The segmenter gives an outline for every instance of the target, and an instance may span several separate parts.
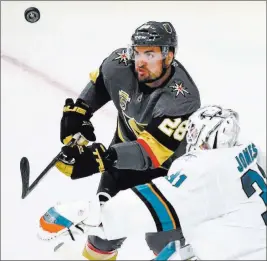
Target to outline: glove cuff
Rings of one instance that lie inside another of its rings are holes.
[[[117,154],[115,149],[111,147],[109,147],[107,151],[106,150],[103,156],[103,160],[105,168],[105,170],[107,170],[114,166],[114,165],[117,160]]]
[[[86,110],[86,116],[89,117],[90,120],[93,115],[93,110],[85,101],[80,98],[79,97],[76,101],[75,106],[79,107],[85,110]]]

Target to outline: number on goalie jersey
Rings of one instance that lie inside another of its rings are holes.
[[[201,259],[239,259],[246,258],[259,260],[266,257],[266,208],[267,200],[266,177],[265,173],[261,166],[262,165],[261,154],[258,147],[251,143],[224,149],[211,150],[189,153],[174,162],[169,171],[167,179],[172,185],[173,190],[167,190],[160,184],[163,182],[158,179],[154,182],[164,194],[172,202],[174,207],[177,211],[185,238],[192,246],[196,255]]]

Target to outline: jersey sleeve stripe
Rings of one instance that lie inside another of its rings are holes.
[[[158,232],[163,231],[162,225],[156,211],[155,210],[152,205],[140,191],[141,190],[140,186],[139,186],[132,188],[132,190],[143,202],[146,206],[150,212],[154,220]]]
[[[180,222],[177,214],[173,206],[172,205],[165,197],[153,182],[151,180],[151,184],[153,188],[155,191],[159,196],[166,204],[169,209],[172,216],[175,224],[175,228],[181,228]]]
[[[146,205],[150,211],[153,218],[157,227],[158,231],[167,231],[172,230],[177,228],[176,223],[171,211],[166,203],[166,199],[161,197],[161,196],[155,189],[155,185],[149,184],[142,184],[144,185],[135,186],[134,191]],[[158,222],[160,222],[161,226],[159,226]]]
[[[120,125],[119,120],[118,118],[117,123],[117,132],[119,139],[123,142],[125,142],[125,138],[124,140],[123,136]]]
[[[90,71],[89,76],[90,80],[94,83],[96,83],[96,80],[99,75],[99,69],[96,70],[91,72]]]
[[[145,150],[149,156],[151,160],[154,167],[157,168],[161,165],[160,164],[155,155],[148,144],[142,139],[139,139],[138,137],[137,141]]]
[[[148,132],[147,131],[143,131],[139,136],[137,140],[137,141],[145,150],[151,159],[154,167],[158,167],[162,165],[174,152],[166,147],[162,144],[154,137]]]

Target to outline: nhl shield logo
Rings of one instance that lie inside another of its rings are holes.
[[[127,105],[127,102],[130,102],[131,99],[130,99],[129,95],[125,92],[121,90],[119,92],[119,96],[120,106],[122,110],[125,110]]]

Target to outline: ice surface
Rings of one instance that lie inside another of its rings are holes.
[[[199,87],[203,104],[220,104],[239,110],[244,136],[249,136],[266,150],[266,26],[265,22],[266,14],[265,2],[215,2],[211,3],[181,2],[147,2],[113,2],[107,3],[85,2],[1,2],[1,163],[1,259],[36,259],[82,259],[80,253],[84,243],[84,238],[55,255],[51,246],[37,240],[35,228],[39,218],[46,210],[57,202],[91,197],[95,194],[100,175],[95,175],[83,180],[72,181],[53,169],[37,188],[25,200],[21,200],[21,186],[19,163],[21,156],[29,157],[31,168],[31,182],[43,169],[58,152],[61,146],[59,139],[59,123],[65,98],[70,97],[76,98],[87,82],[89,72],[97,67],[105,57],[115,49],[127,45],[134,28],[148,20],[170,20],[177,29],[179,37],[179,49],[177,57],[186,67]],[[101,111],[96,113],[92,121],[95,126],[98,141],[108,145],[112,138],[116,125],[116,115],[112,104],[108,104]],[[143,236],[133,236],[126,241],[120,252],[119,259],[151,259],[152,255],[145,243]],[[24,19],[24,10],[30,6],[37,6],[41,13],[41,20],[35,24],[29,24]]]

